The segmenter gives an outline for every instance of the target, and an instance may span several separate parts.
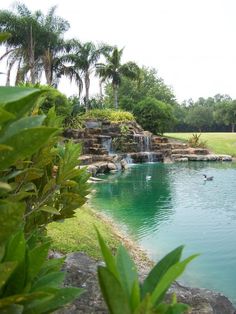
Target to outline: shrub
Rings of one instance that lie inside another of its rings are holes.
[[[39,89],[43,91],[40,96],[37,100],[37,109],[41,110],[44,114],[47,114],[50,109],[54,107],[57,115],[60,116],[64,117],[64,118],[72,113],[73,107],[73,106],[72,102],[68,100],[66,96],[56,89],[51,86],[45,85],[40,85],[39,83],[35,84],[29,83],[20,83],[19,86],[22,87],[26,87]]]
[[[61,261],[47,261],[49,244],[45,242],[44,234],[40,232],[48,222],[73,216],[75,209],[84,203],[89,190],[86,182],[89,177],[85,169],[76,169],[81,148],[69,142],[65,145],[58,145],[59,135],[58,126],[60,122],[57,118],[53,109],[49,110],[48,115],[30,115],[43,91],[37,89],[2,87],[0,91],[0,148],[1,152],[0,165],[0,222],[1,226],[0,243],[0,312],[7,313],[48,313],[64,305],[81,293],[81,289],[59,289],[60,284],[63,280],[63,274],[58,271],[61,265]]]
[[[170,128],[174,122],[174,117],[173,115],[171,106],[155,99],[156,98],[147,98],[137,104],[134,109],[134,114],[137,120],[137,121],[144,129],[149,131],[155,134],[159,133],[162,134]]]
[[[112,122],[125,122],[134,121],[134,116],[129,112],[119,110],[105,109],[94,109],[87,111],[85,114],[81,116],[83,120],[94,119],[99,119],[108,120]]]
[[[200,140],[201,134],[192,134],[192,137],[188,139],[188,143],[190,147],[199,148],[206,148],[206,145],[207,141],[204,141]]]
[[[111,314],[119,314],[117,313],[128,314],[154,313],[163,314],[180,314],[186,312],[188,309],[188,305],[177,303],[175,295],[173,296],[172,303],[168,304],[163,301],[167,291],[171,285],[183,272],[189,262],[194,259],[197,255],[193,255],[180,262],[183,246],[178,247],[167,255],[154,266],[142,284],[140,284],[135,264],[123,246],[119,246],[116,257],[114,257],[102,238],[98,231],[98,237],[105,264],[105,266],[98,266],[98,275],[100,287],[105,301]]]

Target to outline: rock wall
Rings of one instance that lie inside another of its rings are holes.
[[[82,165],[88,165],[96,163],[91,172],[94,174],[98,172],[106,172],[115,167],[118,171],[122,166],[119,161],[123,160],[123,164],[130,161],[133,163],[154,162],[163,162],[209,161],[232,161],[231,156],[225,155],[216,155],[210,154],[208,150],[204,148],[191,148],[186,144],[165,138],[161,136],[156,136],[149,132],[143,130],[136,122],[118,123],[114,123],[104,120],[90,120],[85,123],[86,127],[82,130],[69,129],[64,132],[64,137],[73,139],[76,142],[82,143],[83,147],[83,155],[80,159]],[[120,157],[114,157],[115,155]]]

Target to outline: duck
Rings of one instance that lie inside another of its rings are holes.
[[[207,177],[207,175],[203,174],[204,178],[204,181],[212,181],[214,177],[213,176]]]
[[[146,177],[146,181],[152,180],[151,179],[152,177],[147,175]]]

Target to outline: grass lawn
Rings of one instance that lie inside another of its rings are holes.
[[[236,157],[236,133],[202,133],[200,140],[207,141],[206,145],[212,152],[220,154],[228,154],[232,156]],[[190,133],[165,133],[165,136],[186,141],[191,137],[194,132]]]
[[[90,256],[99,259],[101,258],[100,249],[98,244],[97,235],[95,230],[94,225],[98,228],[104,239],[108,245],[113,250],[117,248],[120,240],[114,231],[110,224],[106,223],[92,210],[89,207],[85,206],[78,210],[74,218],[67,219],[62,222],[54,222],[48,225],[48,236],[52,239],[52,243],[51,248],[61,252],[66,253],[78,251],[82,251],[86,253]]]
[[[106,243],[113,252],[115,253],[121,242],[125,246],[133,258],[137,265],[142,265],[150,267],[152,264],[144,251],[125,234],[121,233],[118,227],[110,219],[90,208],[86,205],[79,209],[78,210],[74,218],[67,219],[62,222],[54,222],[48,225],[48,236],[52,239],[51,249],[64,253],[68,253],[72,252],[81,251],[94,258],[100,260],[102,259],[100,248],[98,244],[97,235],[94,226],[96,226],[103,237]]]

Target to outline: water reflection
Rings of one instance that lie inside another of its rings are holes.
[[[96,197],[94,202],[98,207],[102,207],[104,211],[112,215],[114,218],[128,226],[128,230],[133,233],[136,237],[140,238],[144,234],[151,233],[157,228],[159,224],[169,219],[169,217],[173,212],[173,207],[172,203],[170,185],[168,173],[168,169],[161,164],[157,164],[154,168],[153,164],[132,167],[126,172],[117,174],[115,177],[110,177],[110,180],[98,186]]]

